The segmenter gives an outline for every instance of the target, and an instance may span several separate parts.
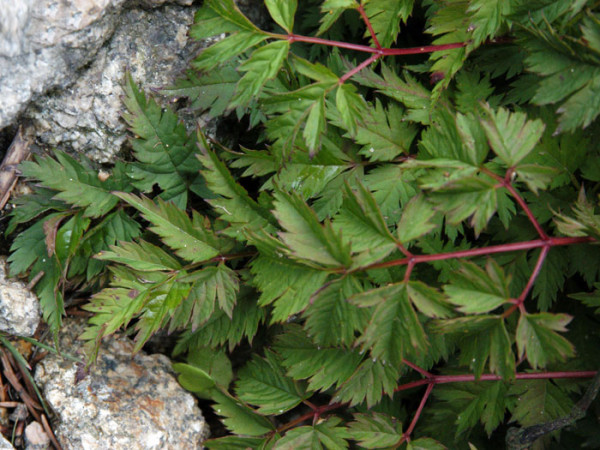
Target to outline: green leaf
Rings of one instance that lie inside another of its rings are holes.
[[[574,347],[568,340],[556,333],[556,331],[563,332],[567,331],[566,326],[573,318],[565,314],[536,313],[538,314],[521,314],[518,325],[516,335],[516,341],[520,359],[525,355],[533,369],[542,368],[555,361],[564,361],[565,359],[574,355]]]
[[[400,29],[401,22],[406,22],[413,9],[413,0],[384,0],[376,2],[366,2],[364,6],[367,15],[380,44],[383,47],[388,47],[395,42]],[[365,36],[370,35],[366,31]]]
[[[488,437],[503,421],[507,405],[508,389],[504,381],[495,381],[477,384],[457,383],[457,384],[441,386],[434,391],[434,396],[451,407],[455,411],[459,413],[456,419],[456,428],[455,435],[458,437],[470,430],[479,422],[483,425]]]
[[[180,282],[192,283],[189,295],[173,314],[170,327],[170,331],[190,325],[194,330],[206,322],[212,314],[215,308],[215,303],[230,319],[237,299],[237,293],[239,289],[239,279],[235,272],[222,263],[217,266],[207,266],[200,270],[179,278]]]
[[[536,164],[519,164],[515,171],[519,180],[524,181],[529,189],[537,195],[538,189],[545,190],[552,182],[558,171],[554,168],[543,166]]]
[[[251,270],[254,275],[253,284],[261,293],[258,304],[262,306],[274,303],[274,308],[272,312],[272,322],[283,322],[291,316],[298,313],[306,308],[312,295],[324,284],[328,274],[323,271],[296,264],[284,258],[285,248],[275,247],[274,253],[266,256],[261,255],[252,262]]]
[[[443,320],[436,320],[433,325],[432,330],[439,334],[450,334],[457,337],[461,354],[459,360],[460,364],[468,366],[474,373],[476,378],[480,377],[484,370],[488,361],[490,370],[506,379],[513,378],[515,369],[515,359],[511,348],[512,344],[505,326],[504,320],[501,316],[482,315]]]
[[[293,53],[290,56],[290,60],[297,72],[307,77],[316,81],[331,85],[332,86],[339,82],[339,77],[329,68],[317,62],[311,62]],[[351,4],[355,0],[349,0]]]
[[[111,246],[111,251],[104,251],[94,256],[101,260],[107,260],[127,265],[135,270],[146,271],[160,271],[177,270],[181,268],[180,264],[170,255],[160,248],[141,239],[139,243],[129,242],[123,242],[116,246]]]
[[[355,86],[351,84],[346,83],[338,86],[336,93],[336,106],[339,114],[345,127],[349,132],[351,136],[355,136],[357,131],[358,124],[363,122],[365,115],[366,103],[362,97],[358,94]]]
[[[526,113],[516,112],[511,112],[505,108],[501,108],[494,112],[490,107],[483,106],[490,118],[481,121],[487,137],[493,150],[508,167],[512,167],[516,165],[531,152],[542,136],[545,128],[544,123],[538,119],[528,121]]]
[[[245,337],[251,343],[260,325],[266,321],[266,310],[256,305],[255,294],[252,290],[246,289],[239,294],[230,319],[223,310],[216,310],[202,326],[196,330],[187,329],[180,338],[173,353],[178,354],[184,351],[190,351],[198,347],[218,347],[227,345],[230,351],[238,345]]]
[[[332,346],[342,344],[349,345],[353,343],[357,332],[366,326],[368,318],[368,312],[348,302],[348,298],[360,291],[362,287],[355,277],[349,276],[339,280],[335,280],[317,291],[311,299],[310,304],[302,316],[306,319],[305,328],[317,344],[324,346]],[[330,326],[334,322],[337,326]]]
[[[511,394],[517,396],[516,405],[512,412],[512,416],[511,421],[517,421],[521,426],[526,427],[551,421],[566,416],[570,413],[574,403],[564,391],[550,380],[540,379],[538,380],[519,380],[510,388]]]
[[[198,57],[193,61],[192,65],[196,70],[204,72],[210,72],[218,68],[220,70],[221,66],[229,63],[234,64],[238,60],[234,59],[253,47],[268,39],[268,35],[253,31],[240,31],[234,33],[223,39],[218,41],[202,51]],[[190,31],[190,35],[198,40],[202,40],[205,33],[198,31],[203,24],[200,22],[197,27],[193,27]],[[238,74],[237,81],[238,83],[240,78]]]
[[[267,350],[264,358],[255,357],[239,372],[236,384],[236,391],[238,398],[247,403],[258,406],[258,413],[273,415],[281,414],[292,409],[302,402],[307,396],[303,385],[285,376],[279,356]]]
[[[321,19],[321,24],[317,32],[317,36],[328,30],[344,11],[350,9],[355,9],[359,6],[355,0],[325,0],[321,5],[321,11],[324,15]]]
[[[362,253],[359,257],[360,263],[364,265],[375,262],[385,257],[397,247],[397,242],[391,234],[375,200],[370,192],[359,181],[352,190],[348,185],[344,188],[345,197],[343,206],[333,222],[333,228],[339,233],[343,233],[344,238],[351,242],[352,251],[356,253]]]
[[[14,232],[18,225],[26,223],[47,212],[52,211],[57,211],[62,212],[66,211],[70,208],[68,204],[63,201],[52,199],[57,192],[51,189],[47,189],[40,186],[33,193],[20,196],[10,201],[16,206],[10,212],[10,221],[6,229],[5,234],[7,236]]]
[[[469,175],[470,169],[460,169],[451,171],[433,171],[431,178],[423,177],[421,181],[423,188],[433,188],[433,194],[428,196],[428,200],[436,206],[438,210],[442,211],[451,225],[458,225],[464,220],[470,218],[470,223],[477,237],[487,225],[489,221],[501,205],[509,211],[512,204],[507,202],[509,206],[504,206],[503,199],[507,194],[501,190],[495,180],[485,175]]]
[[[326,127],[325,114],[325,104],[324,98],[317,101],[311,106],[303,132],[303,137],[305,140],[311,157],[318,153],[321,146],[321,139]]]
[[[536,279],[532,292],[532,296],[537,299],[538,308],[542,311],[547,311],[556,300],[561,289],[563,289],[568,273],[568,255],[565,248],[553,248],[547,255]],[[535,266],[540,251],[533,251],[527,260],[532,271]]]
[[[600,215],[595,214],[595,208],[593,204],[587,200],[584,190],[581,188],[577,201],[572,207],[574,217],[563,214],[556,214],[555,222],[558,229],[562,234],[575,237],[586,236],[592,236],[600,240]]]
[[[296,325],[287,325],[285,333],[278,336],[273,349],[282,356],[282,364],[286,367],[288,375],[297,380],[308,380],[308,390],[312,391],[319,390],[324,391],[332,387],[339,388],[341,384],[351,376],[361,362],[363,358],[357,351],[338,347],[317,347],[300,326]]]
[[[255,50],[247,60],[239,66],[238,70],[245,73],[236,86],[236,91],[229,107],[242,106],[247,105],[252,98],[257,96],[266,82],[276,76],[288,54],[289,48],[289,43],[286,39],[269,43]]]
[[[158,284],[149,290],[143,306],[143,310],[135,326],[137,333],[134,340],[135,341],[134,352],[140,351],[147,341],[155,333],[166,326],[166,322],[183,300],[189,295],[190,285],[173,280],[169,280],[167,283]]]
[[[130,165],[128,175],[134,180],[132,184],[143,192],[151,192],[156,184],[162,189],[161,199],[172,201],[181,208],[187,207],[188,190],[193,190],[197,194],[207,194],[199,187],[203,182],[199,173],[201,166],[194,155],[197,149],[195,135],[188,135],[184,125],[170,109],[162,109],[152,98],[148,98],[138,88],[129,74],[124,87],[126,96],[124,102],[128,110],[122,114],[135,136],[130,139],[134,156],[138,162]]]
[[[274,444],[273,450],[303,450],[322,449],[324,448],[332,450],[346,449],[349,445],[346,439],[349,437],[346,427],[338,426],[342,420],[334,416],[323,421],[312,426],[306,426],[294,428],[286,432],[285,436]]]
[[[223,32],[231,31],[233,29],[241,29],[251,31],[258,31],[255,25],[250,22],[239,9],[233,0],[208,0],[204,3],[220,17],[222,21],[226,22],[230,28],[226,31],[220,31]],[[212,34],[208,36],[215,35]]]
[[[199,214],[194,211],[192,221],[186,213],[175,205],[164,201],[159,198],[156,203],[147,198],[125,193],[114,193],[120,198],[141,212],[144,218],[154,225],[148,229],[160,236],[165,243],[174,250],[177,255],[191,262],[197,262],[209,260],[219,254],[219,244],[216,237],[212,233],[207,222]]]
[[[376,306],[368,326],[363,334],[357,341],[365,348],[369,348],[374,359],[381,359],[383,364],[389,363],[395,366],[399,366],[405,357],[414,356],[427,351],[428,341],[421,324],[409,300],[406,283],[401,283],[357,294],[349,299],[351,303],[364,307]]]
[[[598,116],[598,110],[600,79],[600,69],[598,65],[598,49],[594,48],[593,39],[588,42],[584,36],[594,36],[600,29],[597,18],[591,14],[579,28],[582,33],[565,39],[562,31],[555,29],[549,21],[545,20],[538,25],[532,24],[525,29],[531,34],[523,43],[529,55],[525,60],[528,69],[544,78],[539,82],[533,100],[537,105],[553,104],[560,101],[564,101],[556,112],[561,114],[559,131],[573,131],[579,127],[586,127]]]
[[[409,122],[405,120],[403,109],[396,102],[391,102],[386,109],[377,98],[374,108],[368,107],[358,124],[354,140],[359,144],[363,145],[359,153],[372,161],[390,161],[402,154],[408,154],[413,140],[417,134],[417,129]]]
[[[568,296],[580,301],[590,308],[596,308],[594,312],[596,314],[600,313],[600,283],[595,283],[594,286],[596,288],[593,292],[572,294]]]
[[[357,414],[353,415],[354,421],[350,423],[348,431],[352,439],[358,442],[360,446],[370,449],[375,448],[392,447],[399,443],[402,438],[402,423],[397,421],[386,415],[378,413],[373,413],[369,414]]]
[[[245,189],[237,183],[225,165],[209,147],[205,137],[199,132],[200,149],[202,154],[197,156],[205,168],[202,172],[210,189],[221,197],[214,199],[207,200],[222,219],[228,222],[231,226],[228,234],[237,239],[244,239],[239,231],[252,230],[258,231],[263,229],[268,232],[275,228],[269,222],[271,218],[269,213],[260,206],[250,197]]]
[[[261,438],[234,436],[227,436],[221,438],[204,440],[202,444],[210,449],[216,449],[231,450],[235,449],[244,450],[258,448],[264,448],[261,446],[265,443],[265,439]]]
[[[345,381],[334,397],[334,401],[345,402],[350,402],[351,406],[356,405],[365,401],[369,408],[379,402],[384,394],[391,396],[397,386],[397,381],[399,374],[397,367],[392,364],[383,364],[383,361],[375,361],[366,358],[347,381]]]
[[[412,440],[407,443],[406,450],[445,450],[448,448],[443,445],[437,441],[431,438],[418,438],[420,439]],[[474,447],[470,450],[476,450]]]
[[[106,288],[92,296],[90,303],[83,306],[84,309],[95,314],[89,319],[89,325],[79,339],[88,341],[84,347],[89,358],[94,358],[97,353],[102,338],[113,333],[123,326],[127,325],[131,320],[139,314],[142,308],[152,294],[152,288],[157,284],[166,281],[167,275],[160,272],[147,272],[139,273],[119,267],[110,267],[113,276],[110,288]]]
[[[173,370],[178,373],[178,381],[184,389],[185,389],[196,394],[205,395],[215,386],[215,381],[207,372],[202,369],[189,364],[179,363],[173,363],[172,366]]]
[[[24,176],[39,180],[42,185],[57,191],[54,197],[76,207],[84,208],[84,216],[96,218],[105,215],[117,205],[118,199],[110,192],[116,189],[131,189],[126,180],[118,177],[110,177],[105,181],[101,181],[98,177],[98,172],[87,165],[80,163],[65,153],[56,151],[54,155],[56,160],[50,157],[39,158],[36,162],[25,161],[20,167]],[[118,166],[115,170],[118,174],[122,166]]]
[[[294,17],[297,7],[297,0],[265,0],[265,4],[273,20],[285,30],[289,33],[291,33],[293,29]]]
[[[489,148],[484,131],[477,117],[471,113],[467,114],[453,113],[448,107],[436,109],[432,114],[433,124],[424,130],[419,146],[423,159],[444,160],[454,160],[463,162],[465,168],[471,166],[470,171],[474,167],[480,167],[486,159],[489,152]]]
[[[211,396],[216,403],[213,407],[216,413],[223,417],[222,421],[227,428],[233,433],[241,435],[254,436],[261,436],[275,429],[272,423],[265,417],[255,412],[244,404],[225,393],[215,390]]]
[[[407,108],[406,120],[423,124],[429,124],[431,117],[431,93],[406,71],[402,72],[404,80],[397,75],[397,73],[384,63],[381,63],[381,76],[370,69],[366,68],[354,75],[353,79],[365,86],[372,87],[378,92],[403,104]]]
[[[178,381],[185,389],[196,394],[204,398],[210,398],[210,393],[215,384],[226,390],[233,378],[232,367],[229,359],[223,351],[217,351],[207,348],[198,348],[188,356],[188,363],[173,363],[172,367],[178,374]]]
[[[330,267],[349,266],[351,262],[349,246],[343,242],[340,235],[335,233],[330,223],[321,224],[315,214],[297,194],[293,193],[289,194],[281,191],[276,191],[274,195],[275,199],[275,209],[273,213],[281,225],[286,231],[280,233],[280,237],[290,250],[290,255],[298,260],[313,262],[323,266]]]
[[[201,112],[207,111],[210,117],[216,118],[224,114],[233,96],[236,84],[241,77],[235,69],[233,65],[225,65],[216,70],[209,73],[197,74],[193,71],[188,71],[185,78],[176,80],[175,84],[160,91],[164,95],[168,95],[176,100],[180,97],[187,97],[190,102],[189,108],[193,110],[197,110]]]
[[[65,224],[58,228],[65,215],[64,213],[53,213],[36,222],[16,237],[11,246],[11,254],[8,259],[11,276],[25,273],[29,269],[29,280],[41,276],[35,285],[35,291],[39,299],[43,317],[56,337],[61,327],[64,310],[63,285],[69,263],[79,247],[82,235],[91,222],[80,213],[70,218]],[[54,223],[53,249],[48,246],[49,242],[47,224]]]
[[[433,206],[421,195],[417,195],[410,200],[404,209],[397,229],[398,238],[403,244],[427,234],[437,228],[437,225],[431,221],[435,214]]]
[[[404,205],[412,198],[417,195],[417,189],[413,182],[414,178],[413,174],[402,170],[399,166],[388,164],[376,168],[372,170],[364,176],[363,182],[368,189],[372,192],[373,196],[379,207],[386,223],[391,224],[396,224],[400,218],[402,211],[402,205]]]
[[[446,318],[452,316],[453,313],[446,297],[437,290],[419,281],[409,281],[407,285],[407,291],[409,299],[418,310],[423,314],[432,318]]]
[[[488,39],[496,36],[500,30],[511,10],[511,2],[503,0],[474,0],[469,3],[468,12],[472,14],[469,24],[469,29],[473,29],[472,36],[473,41],[472,45],[476,47]]]
[[[444,286],[444,290],[448,297],[448,301],[459,306],[458,310],[465,313],[472,314],[479,314],[489,312],[510,301],[510,277],[507,277],[501,267],[492,259],[488,259],[486,264],[485,271],[473,263],[467,262],[463,263],[459,271],[455,273],[454,282]]]

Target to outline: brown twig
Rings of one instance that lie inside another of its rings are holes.
[[[41,413],[41,422],[44,429],[53,444],[57,450],[62,450],[62,446],[60,444],[57,440],[55,436],[45,415]]]
[[[18,176],[17,167],[21,162],[27,158],[30,152],[30,142],[23,137],[22,129],[20,127],[17,133],[7,151],[3,161],[0,165],[0,210],[5,206],[16,183]]]

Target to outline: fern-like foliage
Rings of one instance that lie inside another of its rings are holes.
[[[12,273],[42,275],[37,285],[46,320],[58,331],[66,289],[100,286],[84,309],[94,314],[83,337],[92,358],[101,339],[125,327],[134,332],[137,350],[161,328],[178,335],[175,368],[184,387],[209,400],[231,434],[206,442],[210,448],[469,448],[487,448],[509,421],[520,427],[545,424],[569,413],[579,394],[578,384],[598,368],[595,324],[585,316],[600,308],[597,245],[600,233],[596,199],[600,170],[595,147],[598,34],[597,6],[591,1],[440,1],[384,0],[264,1],[272,22],[266,30],[255,26],[231,0],[206,0],[190,32],[193,38],[221,37],[196,58],[185,78],[164,92],[189,97],[191,108],[215,116],[234,113],[253,129],[254,143],[229,149],[208,139],[201,130],[187,130],[174,111],[162,108],[127,78],[124,117],[131,129],[132,162],[118,163],[109,179],[100,181],[91,167],[63,154],[23,165],[24,175],[40,184],[33,194],[18,201],[9,230],[34,220],[13,242]],[[573,448],[593,437],[564,432]],[[406,31],[426,23],[416,44]],[[329,53],[313,49],[321,44],[337,48]],[[578,378],[565,383],[550,378]]]

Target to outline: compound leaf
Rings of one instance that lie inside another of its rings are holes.
[[[159,198],[156,203],[147,198],[125,193],[114,193],[120,198],[141,212],[145,219],[154,225],[149,229],[159,235],[165,243],[174,250],[177,255],[191,262],[205,261],[219,255],[219,243],[208,227],[207,222],[195,211],[191,220],[185,212],[175,205],[164,201]]]
[[[526,356],[529,363],[534,369],[543,368],[555,361],[562,361],[574,355],[574,347],[568,340],[556,333],[557,331],[562,332],[566,331],[566,326],[573,318],[565,314],[536,313],[538,314],[521,314],[518,325],[516,335],[516,340],[519,356],[520,357]]]
[[[297,406],[307,396],[301,382],[297,382],[285,376],[279,356],[267,350],[264,358],[255,357],[240,371],[236,385],[236,392],[239,398],[247,403],[258,406],[258,412],[262,414],[281,414]]]

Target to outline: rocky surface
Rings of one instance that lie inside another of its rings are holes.
[[[49,405],[58,416],[53,428],[58,440],[65,449],[183,449],[187,450],[202,448],[201,441],[206,437],[208,430],[194,397],[180,387],[171,369],[169,360],[163,355],[132,354],[133,343],[125,338],[110,339],[103,347],[96,363],[82,380],[78,381],[81,368],[75,363],[51,354],[37,365],[35,379]],[[74,321],[67,324],[61,334],[60,342],[61,348],[70,353],[76,353],[81,344],[76,338],[83,330],[84,322]]]
[[[125,70],[131,70],[136,80],[146,88],[161,87],[174,80],[199,46],[188,43],[187,30],[196,8],[190,6],[194,0],[169,1],[165,0],[20,0],[0,9],[0,129],[12,124],[22,114],[32,120],[33,127],[28,130],[29,135],[40,135],[40,142],[54,146],[63,144],[66,149],[90,150],[91,156],[101,161],[109,161],[124,139],[124,126],[119,120],[121,86]]]
[[[34,293],[29,290],[25,284],[17,280],[8,278],[7,271],[8,269],[5,258],[0,258],[0,330],[13,335],[32,336],[34,333],[39,323],[41,315],[38,298]]]
[[[37,102],[25,112],[25,117],[32,119],[33,127],[29,129],[29,134],[33,134],[38,142],[53,147],[59,147],[83,153],[99,162],[111,162],[126,138],[126,124],[119,118],[122,110],[122,87],[126,72],[130,71],[134,79],[147,91],[157,90],[171,83],[187,66],[189,61],[199,50],[199,45],[188,40],[187,31],[192,22],[195,9],[176,6],[166,6],[157,10],[132,9],[123,13],[111,38],[98,52],[94,60],[77,81],[61,92],[46,97]]]
[[[0,450],[14,450],[14,448],[8,440],[6,439],[0,434]]]

